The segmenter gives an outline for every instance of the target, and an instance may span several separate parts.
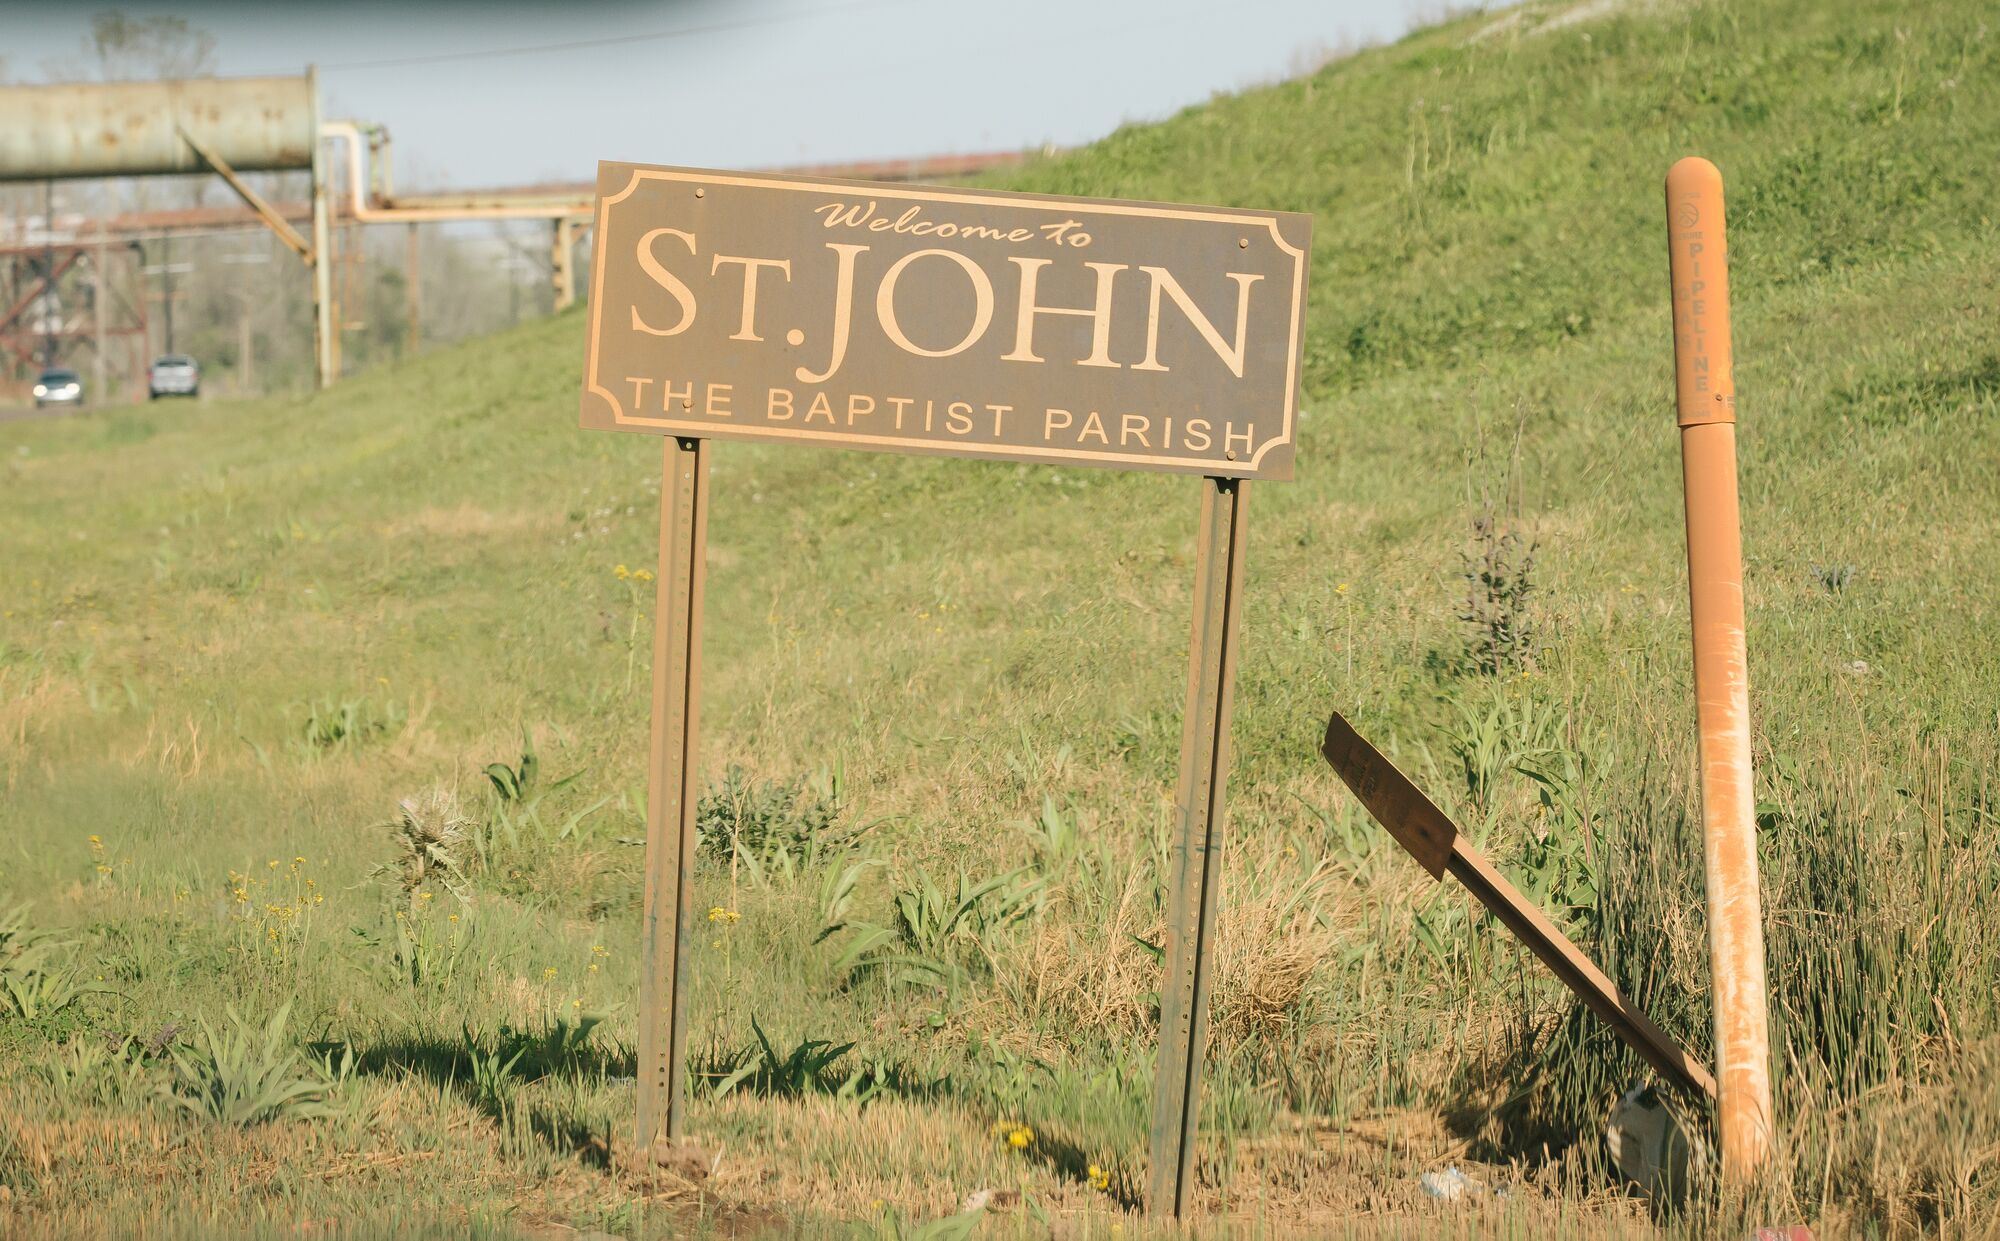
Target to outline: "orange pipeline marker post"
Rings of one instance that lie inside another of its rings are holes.
[[[1755,829],[1733,385],[1722,179],[1714,164],[1692,156],[1675,163],[1666,180],[1678,418],[1681,429],[1711,959],[1723,1177],[1739,1183],[1753,1176],[1767,1156],[1773,1132],[1764,945]]]

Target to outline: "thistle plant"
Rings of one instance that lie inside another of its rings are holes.
[[[396,857],[380,870],[396,875],[405,893],[413,895],[433,883],[462,898],[463,868],[461,853],[473,824],[461,812],[455,795],[439,786],[422,795],[400,801],[397,816],[385,825],[396,849]]]

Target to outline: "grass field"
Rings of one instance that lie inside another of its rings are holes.
[[[1472,17],[1006,174],[1013,188],[1309,210],[1317,215],[1299,480],[1256,491],[1197,1227],[1202,1235],[1723,1235],[1749,1222],[1810,1222],[1821,1236],[1984,1236],[2000,1224],[2000,395],[2000,27],[1978,2],[1771,3],[1651,4],[1564,25],[1547,10]],[[311,398],[120,410],[0,427],[0,912],[0,1023],[0,1235],[720,1236],[1140,1236],[1164,878],[1185,663],[1197,487],[1179,478],[718,445],[710,542],[703,864],[691,1127],[709,1165],[641,1176],[619,1161],[630,1110],[658,443],[575,429],[581,317],[571,314],[365,375]],[[1610,1184],[1599,1139],[1608,1105],[1644,1071],[1455,889],[1433,887],[1341,791],[1314,751],[1333,707],[1386,747],[1675,1035],[1706,1056],[1710,1037],[1660,178],[1677,156],[1712,157],[1729,178],[1754,715],[1781,1134],[1777,1164],[1751,1203],[1649,1206]],[[1446,1207],[1425,1198],[1416,1177],[1455,1164],[1508,1194]],[[1467,564],[1490,551],[1508,588],[1468,600]],[[957,1214],[979,1189],[1023,1192],[1025,1206]],[[1504,607],[1507,641],[1460,615]]]

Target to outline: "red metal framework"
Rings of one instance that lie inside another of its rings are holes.
[[[87,349],[93,376],[92,390],[102,398],[112,338],[130,342],[130,367],[142,370],[150,329],[144,298],[132,300],[119,292],[113,275],[114,255],[131,255],[129,245],[64,243],[0,248],[0,298],[6,299],[0,313],[0,364],[13,382],[29,379],[42,367],[77,364],[77,354]],[[30,318],[38,304],[44,308],[39,322]],[[66,282],[72,295],[63,297]]]

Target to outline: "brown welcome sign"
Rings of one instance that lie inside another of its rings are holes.
[[[1181,1216],[1192,1194],[1211,953],[1219,884],[1236,634],[1241,614],[1248,480],[1291,478],[1310,217],[1295,214],[862,183],[601,163],[594,268],[581,400],[582,426],[664,436],[640,1010],[637,1136],[641,1148],[679,1137],[683,1127],[689,948],[691,940],[709,439],[760,440],[1204,474],[1164,972],[1148,1201],[1154,1212]]]
[[[1272,479],[1292,476],[1309,215],[817,180],[602,162],[601,166],[582,425],[684,436],[834,443],[850,447]]]

